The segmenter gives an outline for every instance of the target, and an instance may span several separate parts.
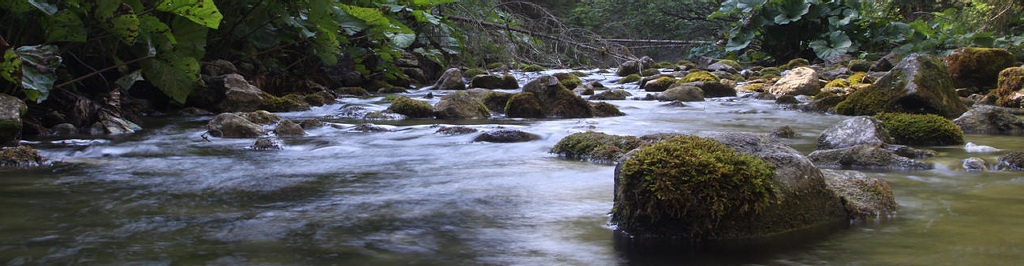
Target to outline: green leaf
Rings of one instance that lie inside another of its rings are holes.
[[[367,8],[355,6],[347,5],[339,5],[345,12],[354,17],[361,20],[365,23],[371,26],[376,27],[390,27],[390,21],[380,10],[373,8]]]
[[[58,47],[54,45],[39,45],[35,46],[22,46],[14,50],[20,62],[20,73],[15,73],[11,78],[20,76],[20,84],[28,98],[37,102],[41,102],[47,98],[56,80],[56,68],[60,66],[62,60],[60,56]],[[8,67],[5,59],[5,78],[8,78]],[[10,55],[5,54],[5,58]]]
[[[0,77],[2,77],[6,80],[12,83],[20,85],[21,77],[21,66],[23,62],[15,51],[15,49],[7,49],[3,56],[3,60],[0,64]]]
[[[96,7],[94,13],[97,18],[104,21],[113,17],[115,11],[119,8],[122,1],[120,0],[96,0]]]
[[[216,29],[218,28],[223,17],[213,1],[199,0],[162,0],[156,7],[157,10],[174,13],[206,27]]]
[[[140,29],[145,32],[154,35],[160,36],[164,38],[168,42],[172,45],[177,43],[175,36],[167,25],[154,16],[150,15],[143,15],[139,17],[140,23]]]
[[[441,19],[440,18],[422,10],[416,10],[412,12],[412,13],[418,22],[423,23],[429,23],[435,25],[437,25],[441,23]]]
[[[174,58],[153,58],[142,61],[142,75],[149,83],[157,87],[166,95],[178,103],[184,103],[187,99],[187,97],[192,91],[198,78],[198,62],[195,58],[189,57],[178,57]]]
[[[130,45],[134,43],[139,34],[140,27],[141,23],[137,15],[133,14],[125,14],[112,18],[110,21],[114,35],[118,37],[124,43]]]
[[[729,52],[738,51],[743,49],[747,47],[751,43],[755,36],[755,32],[751,30],[739,29],[735,29],[728,42],[726,46],[726,51]]]
[[[46,38],[48,43],[59,42],[84,42],[87,40],[86,29],[81,19],[69,10],[63,10],[44,20],[44,29],[46,33]]]
[[[195,58],[201,58],[205,57],[207,38],[209,28],[188,21],[180,18],[177,18],[172,21],[173,34],[178,43],[174,46],[174,51],[177,55]]]
[[[802,16],[808,13],[810,9],[811,4],[802,0],[783,0],[779,8],[780,14],[774,17],[774,21],[776,24],[783,25],[798,21],[802,18]]]
[[[841,55],[847,53],[852,44],[849,36],[842,32],[832,32],[827,36],[826,40],[817,40],[810,43],[809,44],[819,58],[824,59],[834,56]]]

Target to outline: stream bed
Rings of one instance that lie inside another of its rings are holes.
[[[7,265],[70,264],[113,265],[726,265],[740,264],[783,265],[1004,265],[1024,262],[1024,177],[1018,172],[965,172],[959,162],[976,155],[992,162],[1004,153],[967,153],[962,146],[925,147],[938,151],[933,171],[866,171],[891,183],[900,208],[896,216],[884,221],[816,231],[770,242],[718,248],[680,245],[638,248],[615,235],[607,217],[612,205],[613,166],[563,159],[547,151],[563,137],[576,132],[593,131],[622,135],[662,133],[704,134],[726,131],[766,133],[785,124],[797,131],[797,138],[783,140],[805,154],[812,152],[819,133],[847,117],[790,110],[769,101],[740,98],[715,98],[681,107],[654,101],[609,101],[628,115],[620,117],[581,119],[529,119],[364,121],[349,115],[355,107],[376,112],[389,106],[383,97],[339,98],[339,103],[281,115],[296,122],[315,117],[332,125],[308,131],[306,137],[282,138],[283,150],[261,151],[249,149],[254,139],[203,138],[208,117],[155,117],[143,122],[144,131],[131,135],[97,139],[28,140],[55,164],[38,169],[0,169],[0,262]],[[539,140],[522,143],[472,142],[477,134],[445,135],[436,133],[438,127],[459,125],[484,130],[517,129],[542,136]],[[967,135],[967,141],[1008,150],[1024,150],[1024,143],[1016,136]],[[611,74],[593,74],[584,81],[598,80],[610,87],[627,89],[637,97],[645,94],[633,85],[618,85]],[[392,130],[387,132],[359,132],[352,128],[368,121]],[[419,100],[430,91],[423,89],[404,94]],[[518,74],[521,84],[541,74]]]

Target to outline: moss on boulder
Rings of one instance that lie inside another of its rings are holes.
[[[545,116],[544,112],[536,96],[529,92],[523,92],[511,95],[504,109],[505,116],[512,118],[544,118]]]
[[[638,138],[633,136],[624,136],[610,135],[598,132],[585,132],[583,133],[575,133],[565,137],[558,142],[549,152],[568,159],[583,160],[601,164],[611,164],[630,151],[637,148],[645,143]]]
[[[596,103],[591,103],[594,110],[594,115],[597,117],[605,117],[624,116],[625,114],[618,109],[615,105],[609,103],[603,102]]]
[[[631,74],[624,77],[617,82],[617,83],[622,84],[637,82],[643,79],[643,77],[638,74]]]
[[[796,58],[789,61],[784,65],[780,66],[779,68],[788,70],[796,68],[810,65],[810,63],[807,59],[801,58]]]
[[[632,94],[625,90],[609,90],[597,94],[590,97],[590,100],[625,100],[628,96],[632,96]]]
[[[459,68],[450,68],[444,72],[440,78],[436,81],[433,87],[434,90],[462,90],[466,89],[465,83],[462,72]]]
[[[480,68],[470,68],[464,71],[463,71],[462,75],[464,78],[471,79],[474,77],[481,75],[486,75],[487,73],[488,72]]]
[[[579,86],[583,84],[582,80],[576,75],[572,73],[557,73],[552,76],[557,78],[562,85],[568,89],[574,89]]]
[[[594,116],[594,111],[588,101],[582,98],[563,86],[554,76],[542,76],[529,82],[524,86],[523,91],[532,93],[536,98],[544,112],[546,116],[557,118],[588,118]]]
[[[1012,67],[1003,70],[999,73],[997,89],[991,93],[997,97],[996,105],[1005,107],[1018,108],[1024,107],[1024,67]]]
[[[896,144],[911,145],[961,145],[965,143],[964,134],[959,127],[950,120],[937,115],[927,114],[885,113],[880,113],[875,116],[887,130],[894,139]]]
[[[652,80],[647,81],[642,87],[645,91],[652,92],[661,92],[666,90],[678,81],[674,77],[662,76]]]
[[[655,61],[649,57],[645,56],[639,59],[631,60],[625,62],[620,65],[616,73],[616,75],[624,77],[633,74],[640,74],[643,69],[654,67]]]
[[[433,106],[426,102],[412,99],[404,96],[400,96],[392,101],[387,110],[391,112],[404,115],[411,118],[428,118],[433,116]]]
[[[872,115],[882,112],[893,112],[934,114],[949,118],[954,118],[966,111],[966,107],[956,94],[952,80],[940,59],[931,55],[916,54],[907,57],[871,86],[859,89],[850,94],[848,98],[835,107],[836,113],[846,115]]]
[[[259,108],[265,110],[272,112],[283,112],[302,111],[311,109],[309,104],[308,104],[303,96],[296,94],[289,94],[282,97],[278,97],[264,92],[261,97],[265,100]]]
[[[978,48],[969,47],[956,49],[947,56],[943,60],[950,75],[954,82],[954,86],[958,88],[973,87],[990,88],[995,86],[1000,72],[1004,69],[1016,66],[1016,61],[1014,55],[1005,49],[997,48]]]
[[[483,103],[488,109],[494,112],[504,113],[507,104],[513,94],[504,92],[497,92],[493,91],[486,94],[482,99]]]
[[[524,72],[540,72],[545,70],[545,68],[537,65],[527,64],[520,66],[520,70]]]
[[[697,241],[724,237],[721,227],[728,227],[736,217],[752,216],[763,212],[779,202],[779,192],[772,179],[775,174],[773,165],[753,155],[740,153],[715,140],[693,136],[679,136],[640,148],[626,156],[616,169],[616,182],[614,206],[612,210],[612,222],[617,224],[619,230],[641,237],[683,238]]]
[[[703,81],[704,82],[716,82],[721,81],[719,77],[712,73],[707,71],[694,71],[685,75],[680,81],[682,83],[699,82]]]
[[[28,167],[36,167],[42,165],[47,159],[38,154],[38,151],[28,146],[18,146],[14,147],[0,148],[0,168],[7,167],[23,168]]]
[[[490,112],[485,105],[474,97],[464,91],[455,91],[442,96],[439,102],[433,106],[434,116],[439,119],[485,119],[490,117]]]

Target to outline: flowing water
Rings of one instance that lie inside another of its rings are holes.
[[[637,247],[613,233],[607,215],[612,205],[613,167],[563,159],[547,152],[564,135],[590,130],[614,134],[642,135],[661,132],[699,134],[723,131],[768,132],[784,124],[795,128],[798,138],[785,141],[805,154],[813,150],[817,134],[846,117],[785,110],[769,101],[732,98],[711,99],[681,107],[646,101],[609,101],[629,115],[621,117],[584,119],[530,120],[500,118],[472,121],[413,120],[373,122],[393,130],[388,132],[361,132],[351,129],[363,121],[350,117],[354,106],[373,111],[388,107],[381,97],[341,99],[341,103],[283,115],[290,119],[320,118],[332,125],[308,131],[309,136],[282,139],[284,150],[260,151],[248,149],[253,139],[202,138],[208,118],[150,118],[139,134],[109,139],[40,140],[34,146],[56,163],[39,169],[0,169],[0,263],[11,265],[59,264],[214,265],[601,265],[702,264],[1002,265],[1024,263],[1024,179],[1019,172],[967,173],[959,167],[961,159],[976,155],[992,161],[1003,153],[969,154],[961,147],[931,147],[939,152],[934,170],[869,172],[891,183],[901,209],[893,219],[883,222],[819,230],[769,242],[717,247],[676,245]],[[542,136],[540,140],[523,143],[473,143],[474,134],[448,136],[435,133],[438,125],[461,125],[486,131],[502,128],[518,129]],[[1010,150],[1024,150],[1020,137],[968,135],[968,141]],[[586,77],[618,88],[608,74]],[[427,89],[408,94],[417,99],[428,93]],[[636,95],[644,94],[633,86],[624,86]],[[524,81],[537,75],[520,74]]]

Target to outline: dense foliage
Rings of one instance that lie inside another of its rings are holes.
[[[135,82],[143,81],[156,87],[174,101],[182,103],[198,84],[200,65],[210,59],[225,59],[248,62],[267,71],[288,74],[290,69],[314,68],[338,63],[340,58],[352,60],[354,69],[367,76],[383,75],[382,79],[394,79],[403,76],[394,63],[405,49],[440,62],[445,54],[457,53],[459,45],[453,29],[430,9],[455,0],[373,0],[351,1],[319,0],[287,1],[244,0],[231,1],[165,0],[157,2],[134,0],[64,1],[55,4],[28,0],[0,1],[0,48],[5,56],[0,68],[6,81],[0,87],[6,93],[24,96],[30,100],[43,102],[53,89],[64,88],[85,92],[128,90]]]

